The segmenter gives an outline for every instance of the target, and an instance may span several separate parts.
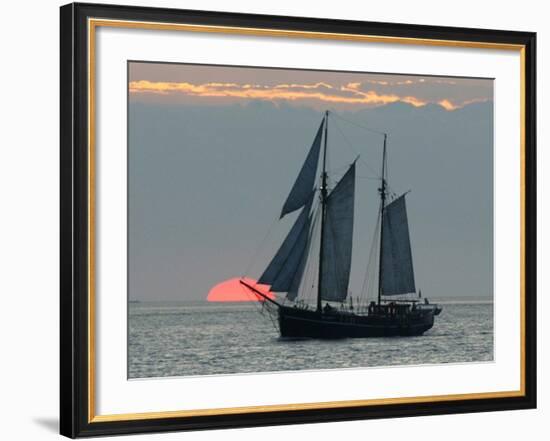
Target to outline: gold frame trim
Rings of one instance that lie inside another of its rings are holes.
[[[525,362],[525,310],[525,198],[526,186],[525,165],[526,95],[525,91],[526,61],[526,45],[447,40],[315,32],[241,27],[200,25],[100,19],[89,18],[88,23],[88,213],[88,390],[88,422],[92,423],[157,419],[270,412],[296,410],[307,410],[399,404],[406,404],[463,400],[517,397],[525,396],[526,379]],[[472,48],[518,51],[520,55],[520,220],[520,379],[520,390],[507,391],[427,396],[303,403],[225,408],[100,415],[96,415],[95,380],[95,322],[96,318],[95,305],[95,179],[96,175],[95,152],[95,110],[96,106],[95,85],[95,39],[97,27],[105,27],[210,33],[216,33],[273,37],[320,39],[377,43]]]

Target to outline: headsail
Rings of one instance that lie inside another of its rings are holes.
[[[321,299],[329,301],[343,301],[347,296],[351,264],[353,235],[354,207],[355,179],[355,163],[353,163],[328,197],[326,203],[326,208],[321,269]]]
[[[294,184],[283,206],[280,217],[281,218],[287,214],[296,210],[302,207],[307,203],[315,181],[321,143],[323,127],[325,120],[323,119],[314,140],[313,144]]]
[[[309,231],[306,245],[302,254],[301,259],[295,273],[292,281],[288,290],[286,298],[293,301],[297,298],[301,284],[302,284],[304,271],[307,263],[310,251],[311,241],[317,218],[314,212],[310,213],[310,217],[309,221],[311,225]]]
[[[257,282],[259,283],[271,285],[270,291],[277,292],[286,292],[290,291],[296,276],[301,277],[302,258],[308,245],[309,233],[311,222],[310,210],[313,199],[314,192],[310,190],[308,201],[277,252]]]
[[[403,195],[393,201],[384,208],[383,217],[382,257],[381,262],[382,267],[381,272],[381,294],[387,296],[397,295],[415,292],[415,284],[410,240],[405,200],[405,195]]]

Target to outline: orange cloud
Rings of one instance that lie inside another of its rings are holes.
[[[359,82],[351,82],[353,83],[349,83],[345,86],[344,87],[349,90],[349,89],[354,90],[358,90],[361,85],[361,83]]]
[[[322,82],[317,82],[319,83],[311,84],[282,84],[274,86],[273,87],[278,89],[293,88],[311,89],[324,88],[331,89],[334,87],[329,84]],[[270,87],[268,86],[263,86],[266,87]]]
[[[458,107],[455,105],[450,101],[446,99],[445,99],[438,101],[438,104],[444,108],[449,111],[456,110]]]
[[[482,103],[490,101],[488,98],[475,98],[468,100],[464,101],[459,104],[454,103],[449,100],[445,99],[438,101],[438,104],[442,107],[449,111],[452,111],[466,106],[470,104],[478,103]]]
[[[167,95],[176,93],[189,96],[263,100],[270,101],[285,101],[314,100],[328,103],[375,106],[379,106],[397,102],[402,102],[417,107],[425,106],[429,102],[415,96],[378,92],[374,90],[361,90],[362,83],[352,82],[336,87],[330,84],[322,82],[310,84],[279,84],[271,86],[267,85],[227,83],[215,82],[199,84],[194,84],[187,82],[163,82],[143,80],[129,82],[129,89],[131,94],[148,94]],[[442,99],[436,103],[450,111],[462,106],[447,99]],[[400,84],[409,84],[413,82],[407,79]]]

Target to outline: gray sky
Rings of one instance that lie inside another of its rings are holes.
[[[306,156],[325,109],[335,110],[343,119],[334,116],[329,124],[329,168],[335,181],[359,152],[361,156],[357,171],[356,233],[350,288],[355,295],[360,292],[378,209],[376,174],[380,168],[382,137],[362,130],[348,120],[389,134],[388,145],[389,183],[396,193],[412,190],[407,200],[417,287],[428,297],[492,296],[493,172],[493,80],[430,77],[140,63],[129,63],[129,281],[130,299],[151,300],[204,300],[212,286],[227,279],[243,275],[258,276],[268,262],[294,217],[275,223],[283,203]],[[258,254],[257,250],[272,224],[271,233]]]

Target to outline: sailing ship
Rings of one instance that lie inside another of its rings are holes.
[[[391,336],[418,336],[433,327],[435,315],[441,313],[441,308],[416,295],[416,290],[405,197],[407,193],[396,196],[388,191],[387,172],[387,134],[383,134],[382,169],[380,178],[377,232],[378,240],[378,275],[371,271],[371,276],[377,278],[377,299],[354,305],[350,296],[346,305],[352,260],[357,159],[350,165],[341,179],[329,191],[327,168],[328,111],[326,111],[305,161],[281,211],[280,219],[290,213],[301,210],[297,218],[274,256],[255,284],[241,277],[240,284],[273,308],[281,336],[296,338],[353,338]],[[315,305],[299,300],[300,285],[304,284],[306,262],[318,259]],[[286,293],[286,298],[268,296],[258,288],[258,284],[269,285],[271,292]],[[312,244],[315,238],[319,238],[318,255],[314,255]],[[311,208],[316,198],[320,201],[315,210]],[[318,173],[320,156],[322,164]]]

